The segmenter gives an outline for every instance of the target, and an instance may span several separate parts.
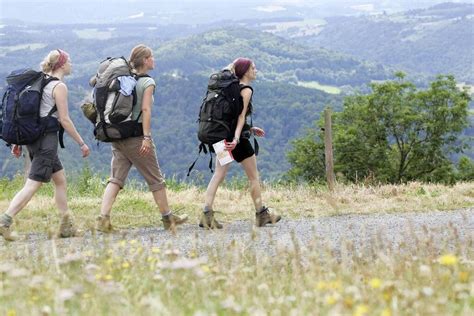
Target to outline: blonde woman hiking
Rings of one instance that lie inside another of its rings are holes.
[[[257,70],[254,62],[247,58],[238,58],[228,67],[240,81],[240,93],[243,104],[243,109],[238,117],[233,140],[225,143],[225,149],[231,152],[233,157],[236,162],[240,163],[248,178],[250,186],[250,192],[256,212],[256,225],[260,227],[280,221],[281,216],[271,213],[267,206],[262,205],[261,190],[255,152],[250,142],[249,138],[251,133],[260,137],[266,136],[264,130],[258,127],[250,126],[247,122],[247,118],[253,111],[252,100],[253,90],[249,84],[256,79]],[[213,229],[215,228],[220,229],[224,226],[214,218],[213,204],[218,187],[224,179],[231,164],[221,166],[218,159],[216,159],[215,167],[215,171],[208,185],[205,197],[205,201],[204,210],[199,225],[200,227]]]
[[[144,45],[138,45],[132,49],[129,59],[129,63],[133,69],[137,79],[136,88],[137,102],[133,109],[132,119],[138,122],[137,128],[141,130],[136,133],[143,136],[130,137],[112,142],[111,176],[104,192],[101,207],[101,212],[97,220],[97,230],[108,234],[114,230],[110,219],[110,215],[113,204],[119,192],[123,187],[132,164],[145,179],[162,216],[162,221],[165,229],[174,229],[176,225],[184,223],[187,219],[186,215],[180,216],[173,214],[168,204],[165,182],[158,163],[155,146],[152,138],[151,115],[154,100],[155,82],[147,73],[154,68],[154,57],[151,49]]]
[[[79,234],[73,223],[72,215],[67,203],[67,184],[64,169],[58,157],[58,137],[59,123],[78,145],[74,150],[80,149],[83,157],[88,157],[90,150],[77,131],[69,115],[68,108],[68,90],[63,78],[71,73],[72,67],[70,57],[65,51],[58,49],[50,52],[41,64],[44,75],[43,80],[47,83],[42,90],[41,100],[39,108],[39,114],[42,121],[47,122],[45,130],[37,140],[27,145],[28,153],[31,160],[31,165],[28,177],[23,187],[13,198],[4,214],[0,215],[0,233],[5,240],[12,241],[16,239],[10,230],[13,219],[27,204],[42,185],[52,179],[54,184],[55,190],[54,198],[61,217],[60,221],[59,236],[64,238],[78,236]],[[21,145],[12,145],[12,153],[16,158],[20,157],[22,149]]]

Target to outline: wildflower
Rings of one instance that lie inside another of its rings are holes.
[[[106,260],[106,264],[110,266],[111,265],[112,265],[114,261],[113,258],[109,258]]]
[[[459,271],[459,281],[465,283],[467,283],[469,280],[469,273],[465,271],[461,271],[460,273]]]
[[[388,308],[386,308],[382,311],[381,316],[391,316],[392,314],[390,309]]]
[[[438,259],[438,260],[441,265],[450,266],[456,265],[458,262],[459,261],[457,257],[451,254],[446,254],[448,255],[444,255],[439,258]]]
[[[369,281],[369,285],[374,289],[377,289],[381,287],[382,281],[378,278],[373,278]]]
[[[327,297],[326,295],[325,303],[328,305],[334,305],[337,301],[337,297],[334,295],[328,295]]]
[[[357,305],[353,315],[356,316],[364,316],[368,314],[369,310],[368,306],[363,304],[359,304],[361,305]]]
[[[109,281],[113,280],[113,276],[109,274],[105,276],[105,280]]]
[[[121,247],[125,247],[126,245],[126,241],[125,240],[121,240],[119,243],[120,248]]]
[[[152,249],[152,253],[157,254],[159,254],[161,252],[160,248],[156,247],[153,247]]]
[[[127,262],[125,262],[122,264],[122,268],[124,269],[128,269],[130,266],[131,265]]]
[[[16,311],[12,309],[11,309],[7,311],[6,315],[9,316],[16,316]]]
[[[201,268],[203,272],[209,273],[210,271],[210,270],[209,266],[205,265],[202,265]]]
[[[316,284],[318,285],[316,286],[318,290],[326,290],[324,289],[328,288],[328,284],[324,281],[320,281]]]
[[[130,242],[130,245],[133,245],[137,243],[137,240],[133,239],[134,240],[130,240],[129,244]]]

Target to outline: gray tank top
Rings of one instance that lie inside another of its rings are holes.
[[[50,82],[44,87],[40,107],[40,117],[44,117],[48,115],[48,114],[54,106],[55,105],[55,101],[53,96],[54,88],[63,81],[58,80],[55,80]],[[58,113],[56,110],[52,115],[53,117],[58,118]]]

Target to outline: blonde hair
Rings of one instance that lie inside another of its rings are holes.
[[[149,57],[152,56],[152,51],[148,46],[141,44],[139,44],[132,49],[129,59],[130,66],[134,69],[136,70],[144,66],[144,60]]]
[[[49,52],[49,53],[40,64],[40,66],[43,72],[47,73],[51,72],[56,64],[59,60],[59,58],[60,54],[58,50],[53,50]]]

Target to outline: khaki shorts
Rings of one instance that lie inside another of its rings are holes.
[[[111,176],[109,182],[116,184],[123,188],[130,169],[133,165],[139,172],[143,176],[149,187],[150,191],[157,191],[163,189],[166,185],[159,166],[156,155],[155,147],[153,144],[153,150],[145,156],[138,155],[141,147],[143,139],[142,137],[132,137],[123,140],[112,142]]]

